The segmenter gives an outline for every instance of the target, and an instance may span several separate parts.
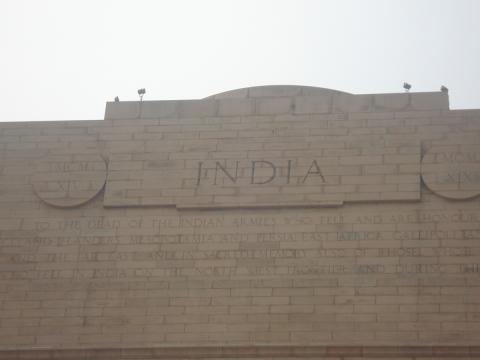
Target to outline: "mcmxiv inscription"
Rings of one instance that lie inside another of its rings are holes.
[[[69,155],[62,156],[52,156],[43,159],[37,163],[36,172],[33,176],[32,183],[36,193],[42,200],[51,205],[61,207],[72,207],[80,205],[92,199],[103,188],[106,178],[106,165],[104,159],[100,156],[96,155],[82,156],[77,157]]]

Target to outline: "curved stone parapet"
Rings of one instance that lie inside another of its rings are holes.
[[[389,112],[435,110],[449,110],[448,94],[440,92],[404,93],[372,94],[352,94],[341,91],[318,87],[290,85],[271,85],[242,88],[219,93],[202,99],[184,100],[149,101],[132,101],[110,102],[106,105],[105,119],[142,119],[196,117],[194,118],[260,115],[261,116],[319,114],[365,112]]]
[[[264,86],[260,86],[248,87],[226,91],[206,97],[205,99],[245,98],[275,97],[290,96],[321,96],[337,94],[352,95],[346,92],[326,88],[309,86],[291,85],[266,85]]]

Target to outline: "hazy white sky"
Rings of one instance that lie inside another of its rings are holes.
[[[244,0],[180,0],[134,1],[72,0],[44,1],[0,0],[0,121],[102,119],[106,102],[118,95],[121,100],[138,100],[137,88],[146,87],[145,100],[202,98],[223,91],[250,86],[276,84],[294,84],[325,87],[353,93],[401,92],[404,80],[413,84],[412,91],[437,91],[443,84],[449,88],[451,108],[480,108],[480,1],[476,0]]]

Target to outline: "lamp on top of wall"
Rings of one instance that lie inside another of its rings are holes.
[[[137,91],[140,98],[140,101],[143,101],[143,97],[146,92],[145,88],[140,88],[142,89],[138,89],[138,91]]]

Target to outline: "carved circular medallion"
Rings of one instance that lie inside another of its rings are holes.
[[[429,149],[422,161],[421,173],[423,181],[430,190],[441,196],[452,199],[466,199],[474,197],[480,194],[480,146],[464,145],[454,145],[450,146],[439,146]]]
[[[32,178],[32,185],[38,197],[48,204],[59,207],[74,207],[85,203],[97,195],[103,187],[106,181],[107,169],[105,160],[100,155],[88,155],[84,156],[67,155],[63,156],[50,156],[39,161],[36,168],[36,171]]]

